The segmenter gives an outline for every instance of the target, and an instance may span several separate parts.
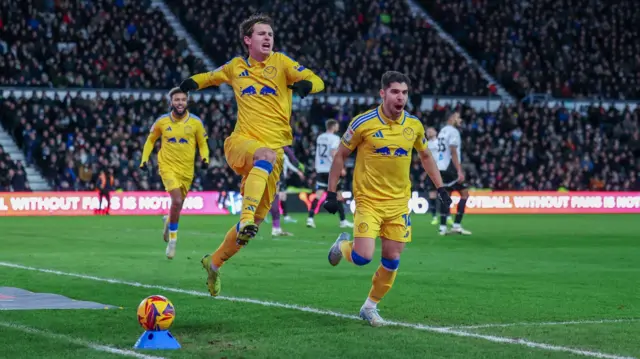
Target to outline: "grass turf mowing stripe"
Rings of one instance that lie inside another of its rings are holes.
[[[47,337],[53,339],[70,343],[89,348],[94,350],[118,355],[143,359],[165,359],[164,357],[152,356],[143,354],[133,351],[120,349],[104,345],[94,343],[77,338],[50,332],[14,323],[0,321],[0,327],[3,327],[31,334]]]
[[[534,342],[522,339],[517,339],[488,335],[479,334],[451,328],[430,326],[426,325],[391,321],[385,321],[386,325],[389,325],[452,335],[462,337],[476,338],[496,343],[518,345],[551,351],[565,352],[590,357],[608,359],[639,359],[634,357],[630,357],[560,346],[550,344]],[[0,261],[0,266],[71,277],[110,283],[150,289],[158,289],[164,291],[204,297],[210,297],[209,293],[162,286],[158,285],[152,285],[109,278],[98,277],[94,276],[26,266],[23,265]],[[218,296],[213,299],[256,304],[265,306],[289,309],[323,315],[328,315],[341,318],[355,320],[362,320],[358,316],[352,315],[309,307],[283,303],[253,299],[249,298]]]

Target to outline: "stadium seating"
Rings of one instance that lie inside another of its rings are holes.
[[[575,190],[630,190],[638,187],[638,171],[640,167],[640,109],[619,112],[615,110],[606,111],[596,108],[570,111],[563,108],[550,109],[534,106],[505,106],[495,113],[479,112],[461,105],[460,110],[465,120],[463,131],[463,157],[470,183],[475,187],[505,190],[556,190],[560,188]],[[138,171],[141,149],[154,118],[167,108],[166,102],[131,98],[87,100],[73,95],[49,100],[37,95],[31,100],[8,98],[0,112],[4,127],[11,131],[28,158],[38,165],[53,187],[62,190],[93,189],[96,173],[103,168],[113,168],[117,187],[130,190],[163,189],[156,173],[145,174]],[[198,166],[193,190],[239,190],[239,178],[227,167],[222,150],[224,138],[231,132],[235,124],[233,101],[202,101],[191,104],[192,112],[202,117],[210,137],[211,159],[210,168],[203,170]],[[324,130],[324,120],[331,118],[337,119],[344,130],[350,118],[373,104],[358,105],[348,102],[334,105],[315,99],[310,108],[293,112],[294,150],[303,163],[312,168],[315,138]],[[437,107],[430,111],[414,113],[428,126],[442,127],[447,108]],[[426,176],[416,161],[412,171],[414,189],[424,188]],[[293,184],[312,188],[315,175],[310,170],[304,183],[292,177]]]
[[[184,41],[177,38],[160,11],[149,6],[151,1],[98,0],[61,2],[28,0],[21,1],[0,0],[0,12],[3,16],[0,28],[0,81],[3,85],[53,87],[108,88],[171,88],[189,74],[204,70],[202,62],[190,54]]]
[[[316,71],[325,81],[327,93],[377,93],[381,74],[388,69],[396,69],[411,75],[414,82],[414,89],[417,93],[445,95],[489,95],[487,83],[476,71],[467,65],[466,61],[444,42],[425,21],[413,19],[404,1],[373,2],[362,0],[349,0],[334,2],[315,0],[281,0],[265,3],[258,8],[252,0],[214,0],[205,2],[194,0],[168,0],[173,12],[177,14],[185,26],[217,64],[223,64],[235,56],[246,54],[241,45],[238,26],[242,20],[258,10],[273,16],[275,23],[275,50],[285,52],[303,65]]]
[[[13,161],[9,155],[5,152],[3,147],[0,144],[0,192],[19,191],[30,191],[30,187],[27,178],[26,172],[23,164],[19,161]]]
[[[542,0],[538,1],[480,0],[444,0],[426,1],[420,1],[434,18],[472,54],[490,72],[515,95],[521,97],[531,92],[548,93],[556,97],[574,98],[595,97],[610,99],[640,99],[640,28],[637,24],[638,18],[638,3],[631,0],[623,0],[612,3],[601,0]]]

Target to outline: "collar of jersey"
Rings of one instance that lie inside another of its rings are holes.
[[[406,111],[403,110],[403,114],[396,120],[392,120],[384,115],[382,108],[382,104],[381,103],[376,110],[378,114],[378,117],[386,123],[397,123],[404,124],[404,123],[406,119]]]
[[[189,118],[190,118],[190,114],[188,110],[187,110],[183,119],[184,120],[178,121],[174,120],[174,117],[171,110],[169,113],[169,116],[170,120],[174,123],[181,122],[186,123]]]
[[[250,56],[248,56],[245,60],[248,66],[250,67],[257,64],[262,63],[266,63],[274,53],[275,52],[271,51],[269,56],[263,61],[262,62],[258,61]]]

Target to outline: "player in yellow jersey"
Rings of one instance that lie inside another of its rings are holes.
[[[324,90],[324,82],[311,71],[280,52],[273,52],[274,36],[271,19],[267,15],[256,14],[243,21],[240,26],[240,37],[249,57],[237,57],[212,72],[198,74],[182,82],[181,87],[185,92],[228,83],[233,89],[238,107],[237,123],[233,132],[224,142],[225,157],[230,167],[243,178],[241,188],[243,199],[240,221],[229,230],[220,246],[211,256],[207,255],[201,261],[208,274],[207,286],[211,295],[216,296],[220,291],[219,268],[257,234],[259,225],[267,214],[277,193],[277,185],[283,165],[283,147],[292,144],[292,130],[290,124],[292,105],[292,91],[302,97]]]
[[[159,173],[162,179],[165,189],[171,195],[171,204],[169,216],[163,218],[164,224],[163,239],[167,242],[166,255],[171,260],[175,255],[179,217],[185,199],[193,181],[196,145],[197,145],[201,157],[206,164],[209,160],[209,151],[207,143],[207,135],[201,119],[187,111],[188,94],[179,88],[174,88],[168,93],[171,104],[171,111],[158,117],[152,126],[144,147],[140,167],[145,170],[157,139],[161,137],[161,148],[158,154]]]
[[[324,206],[330,213],[335,213],[341,204],[337,201],[336,187],[346,158],[357,149],[353,188],[356,211],[354,217],[354,240],[350,242],[348,233],[342,233],[331,248],[328,257],[330,264],[336,266],[343,257],[357,266],[367,265],[372,259],[375,247],[375,239],[380,235],[382,247],[381,263],[372,279],[373,285],[365,302],[360,311],[360,317],[366,320],[374,327],[384,323],[377,310],[377,304],[393,285],[400,262],[400,256],[406,244],[411,241],[411,223],[408,206],[411,190],[410,172],[412,149],[416,150],[426,171],[437,187],[440,198],[447,207],[452,202],[443,185],[439,170],[427,146],[424,127],[418,118],[407,113],[404,109],[407,99],[410,79],[402,73],[390,71],[383,74],[380,95],[383,103],[378,107],[355,117],[351,122],[343,136],[330,171],[327,199]]]

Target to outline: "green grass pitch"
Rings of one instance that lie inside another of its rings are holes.
[[[275,239],[270,237],[271,224],[264,224],[258,237],[222,268],[222,296],[255,299],[256,303],[216,299],[204,296],[206,275],[199,262],[202,255],[216,249],[226,231],[238,218],[229,216],[184,216],[180,223],[177,257],[172,261],[165,259],[160,217],[4,218],[0,219],[0,286],[20,287],[35,292],[47,292],[124,307],[116,310],[0,311],[0,358],[118,358],[133,354],[133,345],[142,331],[136,320],[136,308],[144,297],[154,294],[166,295],[176,306],[176,320],[171,330],[184,348],[177,351],[143,351],[142,355],[170,358],[515,358],[640,357],[640,252],[637,215],[594,215],[466,216],[464,225],[475,233],[470,237],[439,237],[427,216],[412,215],[413,240],[404,252],[394,287],[378,308],[385,320],[448,329],[454,333],[397,326],[373,328],[354,318],[335,317],[332,312],[356,317],[369,289],[378,260],[361,269],[345,262],[334,268],[327,263],[327,250],[340,232],[337,218],[320,214],[316,218],[317,229],[306,229],[303,215],[296,216],[298,224],[283,224],[296,237]],[[6,263],[169,288],[165,289],[142,287],[7,266]],[[96,350],[87,342],[128,351],[119,353]],[[326,311],[319,313],[301,311],[304,306]],[[294,305],[299,307],[267,306],[266,302]]]

